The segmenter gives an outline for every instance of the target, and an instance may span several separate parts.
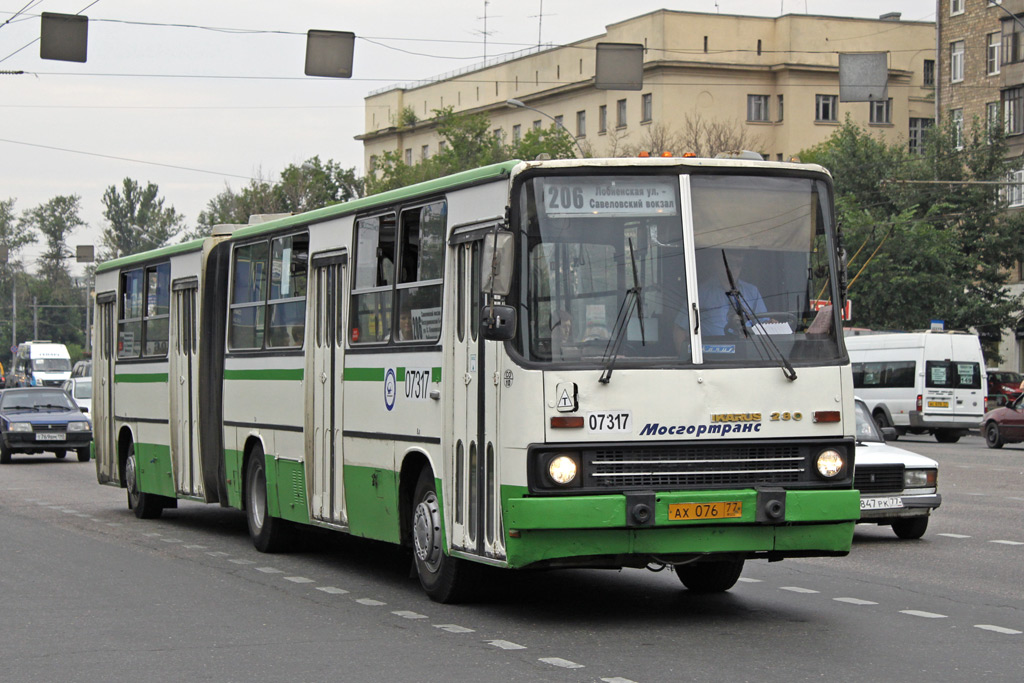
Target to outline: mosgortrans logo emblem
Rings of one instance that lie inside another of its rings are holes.
[[[646,423],[639,432],[639,437],[720,437],[735,433],[759,433],[761,428],[762,413],[730,413],[728,414],[712,414],[708,424],[670,425],[658,423]]]

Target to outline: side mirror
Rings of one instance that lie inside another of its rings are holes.
[[[494,341],[509,341],[515,336],[516,328],[516,312],[512,306],[502,305],[488,305],[483,305],[481,319],[481,333],[484,339]]]
[[[482,277],[481,286],[484,293],[501,296],[507,296],[511,288],[514,257],[514,250],[513,235],[508,232],[493,232],[485,235],[483,242],[481,267]]]
[[[881,430],[883,437],[885,441],[889,441],[893,440],[897,438],[897,432],[895,427],[882,427]]]

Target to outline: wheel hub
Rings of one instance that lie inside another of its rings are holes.
[[[440,513],[435,492],[430,492],[416,507],[413,519],[413,537],[414,549],[418,560],[427,566],[431,571],[435,571],[439,565],[441,560],[440,529]]]

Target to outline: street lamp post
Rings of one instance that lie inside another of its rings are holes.
[[[527,109],[535,112],[550,119],[566,133],[574,143],[579,151],[581,157],[587,157],[583,149],[577,140],[564,125],[561,121],[547,113],[528,105],[517,99],[511,98],[506,100],[506,104],[514,107]]]

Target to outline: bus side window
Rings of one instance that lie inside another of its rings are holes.
[[[396,338],[400,341],[436,341],[440,336],[442,316],[441,304],[445,242],[446,203],[442,201],[403,211],[401,225],[401,247],[397,293],[399,317]]]
[[[396,216],[391,213],[357,220],[355,230],[354,284],[351,296],[351,324],[350,343],[355,344],[387,342],[390,338],[392,309],[392,290],[394,279]]]

